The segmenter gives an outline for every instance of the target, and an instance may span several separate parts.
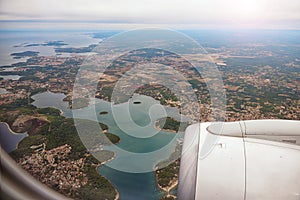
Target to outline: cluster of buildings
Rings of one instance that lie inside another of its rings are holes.
[[[158,56],[151,58],[151,61],[147,56],[147,52],[138,56],[133,54],[115,61],[113,65],[109,66],[101,77],[94,73],[82,73],[82,80],[90,80],[99,81],[98,87],[95,93],[95,97],[110,101],[111,92],[115,89],[115,84],[121,77],[130,75],[130,70],[137,65],[149,62],[160,63],[171,67],[158,70],[156,65],[151,66],[146,69],[135,69],[136,73],[126,81],[122,83],[119,89],[126,95],[126,92],[133,90],[138,93],[150,96],[160,101],[162,104],[179,108],[194,121],[198,121],[196,116],[200,116],[200,121],[208,121],[212,119],[209,98],[209,93],[205,86],[205,82],[187,61],[170,54],[167,58]],[[252,70],[240,68],[239,71],[235,71],[233,67],[222,65],[219,66],[224,82],[224,89],[226,92],[226,121],[232,121],[244,119],[275,118],[298,119],[299,114],[299,100],[291,97],[296,96],[297,92],[297,84],[290,73],[284,72],[270,66],[260,67],[254,66]],[[80,63],[85,59],[81,56],[74,56],[69,58],[57,57],[36,57],[30,58],[27,62],[27,66],[17,68],[21,72],[32,71],[36,80],[29,79],[19,80],[0,80],[0,86],[4,88],[11,93],[0,94],[0,104],[9,104],[14,102],[18,99],[29,99],[30,92],[36,89],[43,88],[47,89],[53,92],[61,92],[67,95],[65,100],[71,102],[74,82]],[[168,78],[165,82],[170,81],[180,88],[177,92],[181,95],[174,98],[173,89],[171,84],[169,89],[157,81],[160,75]],[[195,110],[196,105],[191,103],[189,98],[183,99],[194,95],[200,100],[200,112]],[[226,59],[226,55],[220,54],[215,59],[223,64]],[[33,70],[37,67],[47,67],[47,70]],[[272,111],[264,108],[269,106],[273,106]],[[182,75],[187,80],[177,80]],[[183,84],[187,81],[192,84],[193,88],[189,85]],[[192,60],[198,57],[187,57]],[[176,75],[173,70],[177,71],[180,75]],[[86,95],[82,90],[81,95]],[[267,94],[271,92],[273,96]],[[90,85],[94,87],[95,83]]]
[[[41,182],[55,189],[63,194],[67,196],[71,196],[77,193],[77,189],[87,184],[88,180],[87,175],[83,171],[85,161],[84,157],[77,160],[70,159],[69,155],[71,152],[71,146],[67,144],[48,150],[45,149],[45,144],[30,147],[35,151],[29,156],[25,156],[18,160],[18,164],[24,169]]]

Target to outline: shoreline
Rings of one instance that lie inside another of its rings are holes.
[[[163,131],[171,133],[179,133],[177,131],[169,129],[165,129],[161,128],[157,125],[158,121],[157,119],[154,124],[154,127],[156,130]]]
[[[108,179],[103,175],[99,172],[101,171],[99,170],[102,165],[104,165],[114,159],[116,156],[115,152],[113,152],[114,154],[111,158],[101,163],[96,166],[96,170],[98,174],[106,179],[113,187],[116,193],[114,200],[119,200],[120,196],[120,195],[117,189],[116,188],[109,179]]]
[[[114,198],[114,200],[118,200],[120,197],[120,195],[117,189],[116,188],[109,179],[108,179],[103,175],[100,173],[99,168],[103,165],[112,160],[116,157],[116,154],[113,152],[114,153],[112,157],[110,159],[106,160],[103,162],[99,164],[95,167],[95,169],[99,175],[105,178],[111,185],[114,189],[116,194]],[[28,136],[27,132],[23,133],[18,133],[12,130],[10,126],[7,122],[4,122],[0,121],[0,124],[3,124],[4,127],[5,125],[10,134],[16,135],[17,136],[21,136],[25,134],[24,138],[23,139]],[[55,107],[52,107],[60,111],[60,116],[62,116],[67,118],[69,118],[63,115],[65,113],[62,110]],[[16,145],[14,148],[14,150],[18,149],[19,147],[19,143],[22,141],[20,140]],[[50,92],[52,91],[48,91],[46,92]],[[119,140],[118,144],[120,142]]]
[[[64,92],[52,92],[51,90],[47,90],[47,91],[40,92],[35,94],[29,97],[34,100],[33,102],[30,103],[30,105],[32,105],[36,107],[37,108],[42,108],[44,107],[39,107],[35,105],[31,104],[34,103],[34,101],[36,101],[37,100],[31,97],[33,97],[39,94],[47,93],[62,94],[66,96],[61,100],[63,101],[61,102],[66,102],[70,103],[68,101],[64,101],[64,98],[68,97],[67,96]],[[69,118],[71,117],[64,116],[64,113],[62,109],[52,106],[48,106],[51,108],[52,108],[56,109],[60,111],[60,116],[67,117],[65,118]],[[69,108],[69,107],[68,105],[68,109],[73,110]],[[47,108],[46,106],[45,108]]]
[[[174,195],[170,194],[170,191],[175,188],[178,184],[178,179],[172,182],[171,180],[172,184],[170,186],[164,187],[160,185],[158,181],[158,177],[156,171],[154,171],[155,175],[156,182],[157,186],[166,194],[163,196],[167,196],[167,197],[171,196],[175,198],[176,198]]]
[[[10,132],[11,133],[15,135],[26,134],[26,136],[28,136],[27,132],[22,133],[18,133],[12,130],[8,123],[6,122],[4,122],[0,121],[0,124],[5,124],[8,128],[8,129]]]
[[[19,147],[19,143],[25,138],[29,136],[27,132],[23,133],[17,133],[12,130],[7,122],[0,122],[0,124],[2,124],[6,126],[10,134],[17,136],[23,136],[23,138],[19,140],[16,144],[14,148],[11,152],[17,150]]]

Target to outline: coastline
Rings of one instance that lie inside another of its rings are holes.
[[[112,182],[108,179],[110,178],[106,178],[104,174],[103,176],[100,170],[101,165],[103,165],[107,163],[116,158],[115,154],[112,158],[111,156],[108,160],[106,160],[100,164],[98,165],[93,166],[96,168],[98,174],[103,177],[112,185],[116,192],[115,195],[116,193],[115,197],[112,194],[111,199],[115,198],[114,199],[119,199],[120,197],[120,193],[118,191],[119,188],[116,188],[116,186],[112,184]],[[54,108],[59,110],[60,111],[59,113],[60,115],[64,115],[65,113],[60,109],[56,107],[54,107]],[[168,130],[165,131],[169,131],[165,133],[169,134],[169,135],[173,134],[168,132],[171,132],[176,133],[176,131]],[[160,192],[162,196],[163,194],[163,190],[159,189],[159,194]],[[121,195],[123,194],[122,192],[122,188],[120,188]],[[66,118],[71,118],[73,117],[63,116]],[[156,184],[156,188],[159,188],[157,187],[158,185]],[[70,112],[66,111],[67,114]],[[117,142],[119,143],[122,141]],[[94,168],[93,170],[95,170]]]
[[[23,138],[18,141],[14,147],[15,148],[11,151],[13,151],[19,148],[19,143],[25,138],[29,136],[27,133],[28,132],[21,133],[17,133],[12,130],[7,122],[1,122],[0,120],[0,124],[2,124],[6,126],[10,134],[16,136],[23,136]]]
[[[178,179],[170,182],[172,182],[172,184],[170,186],[164,187],[160,185],[158,181],[158,177],[156,171],[154,171],[155,175],[156,182],[157,186],[166,194],[163,196],[170,197],[170,196],[176,199],[176,196],[175,196],[171,194],[170,193],[171,190],[175,188],[178,184]]]
[[[95,167],[95,169],[99,175],[106,179],[111,185],[114,189],[115,191],[115,195],[114,200],[118,200],[120,197],[120,195],[118,191],[115,187],[111,182],[111,181],[102,175],[99,170],[98,170],[100,166],[112,160],[116,157],[115,153],[113,152],[114,153],[112,157],[107,160],[106,160],[100,164]],[[23,133],[18,133],[12,130],[10,126],[7,122],[4,122],[0,121],[0,125],[3,126],[4,129],[7,129],[7,131],[3,131],[8,133],[6,134],[13,134],[11,135],[21,136],[25,134],[27,134],[23,137],[27,137],[28,136],[27,132]],[[14,145],[14,150],[19,149],[19,144],[21,140],[20,141],[19,140],[15,146]],[[57,109],[60,110],[60,116],[62,116],[62,112],[63,113],[61,109]]]
[[[66,102],[71,103],[68,101],[63,100],[68,96],[63,92],[59,92],[48,90],[41,92],[35,94],[29,97],[32,98],[34,101],[32,102],[31,103],[32,106],[35,100],[36,101],[34,98],[31,97],[33,97],[40,94],[47,93],[62,94],[66,96],[62,99],[62,102]],[[60,116],[66,117],[67,118],[71,118],[69,117],[64,115],[64,113],[62,109],[52,106],[48,106],[51,108],[52,108],[56,109],[60,111]],[[34,105],[36,107],[39,108],[38,106]],[[68,105],[68,109],[73,110],[69,108],[69,107]]]
[[[119,192],[118,191],[114,185],[113,185],[111,181],[101,174],[99,170],[102,165],[104,165],[112,160],[116,157],[116,155],[113,151],[114,154],[111,158],[101,163],[96,166],[96,170],[98,174],[106,179],[113,187],[116,193],[114,200],[119,200],[120,196]]]
[[[168,129],[165,129],[161,128],[157,125],[158,121],[157,119],[154,124],[154,127],[156,130],[163,131],[171,133],[178,133],[174,130]]]
[[[17,133],[12,130],[7,122],[4,122],[0,121],[0,124],[5,124],[8,128],[8,129],[11,133],[15,135],[26,134],[26,136],[28,136],[27,132],[21,133]]]

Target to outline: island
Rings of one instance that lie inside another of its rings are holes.
[[[156,121],[155,124],[155,128],[161,130],[163,130],[169,132],[173,132],[175,133],[179,131],[184,131],[189,124],[188,122],[180,122],[171,117],[164,117],[166,118],[161,118]]]
[[[25,44],[24,47],[29,47],[44,46],[57,46],[55,47],[64,46],[68,44],[64,43],[64,41],[56,40],[58,41],[50,41],[43,43],[39,43]]]
[[[102,111],[98,114],[103,115],[105,115],[109,113],[106,111]]]
[[[14,59],[19,59],[25,57],[27,57],[38,56],[39,52],[33,51],[25,51],[23,52],[13,53],[9,55],[13,56]]]
[[[77,47],[79,48],[71,47],[59,48],[55,48],[55,52],[58,53],[86,53],[94,51],[92,50],[98,45],[94,44],[92,44],[87,47]]]

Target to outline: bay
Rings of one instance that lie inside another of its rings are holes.
[[[125,200],[132,200],[149,199],[153,200],[158,199],[164,194],[157,186],[154,171],[155,165],[161,161],[167,159],[170,154],[175,151],[177,137],[182,137],[181,133],[177,134],[161,131],[157,131],[154,126],[156,120],[165,114],[172,117],[184,120],[189,120],[180,115],[177,109],[161,106],[158,110],[152,108],[159,106],[159,102],[150,97],[142,95],[135,95],[127,102],[116,105],[106,101],[98,99],[92,99],[94,103],[84,108],[73,110],[69,110],[67,102],[63,102],[65,95],[61,93],[53,93],[49,91],[37,94],[31,97],[35,100],[32,104],[40,108],[53,107],[61,110],[64,117],[72,118],[87,119],[107,124],[110,132],[120,137],[120,142],[116,145],[104,147],[104,149],[114,151],[116,155],[113,160],[98,168],[99,172],[111,182],[120,194],[120,199]],[[128,164],[130,168],[130,163],[139,162],[128,158],[127,160],[115,149],[120,149],[135,154],[153,152],[164,148],[164,152],[148,159],[144,162],[138,164],[148,170],[143,173],[134,173],[134,169],[130,170],[122,170],[128,168],[117,168],[119,166]],[[157,111],[164,107],[164,113]],[[125,111],[129,109],[130,118]],[[153,132],[155,130],[155,135],[146,135]],[[134,104],[137,100],[142,103],[138,104]],[[133,122],[139,126],[132,126]],[[107,114],[99,114],[103,112]],[[153,169],[151,172],[149,169]]]
[[[10,129],[7,123],[1,122],[0,123],[0,139],[1,147],[8,153],[9,153],[16,149],[17,146],[20,141],[28,135],[25,133],[15,133],[11,130]]]

